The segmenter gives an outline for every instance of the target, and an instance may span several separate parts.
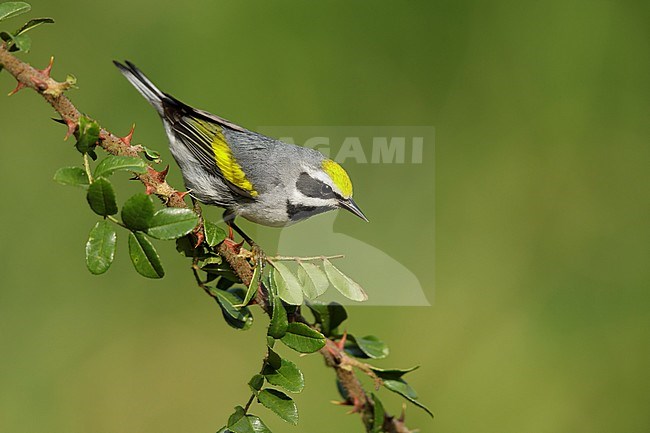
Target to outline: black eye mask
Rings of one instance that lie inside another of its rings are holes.
[[[337,196],[328,185],[319,180],[313,178],[305,172],[300,174],[296,184],[297,189],[303,194],[308,197],[326,199],[338,198]]]

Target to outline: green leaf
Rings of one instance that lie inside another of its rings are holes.
[[[83,188],[87,188],[89,184],[88,178],[84,169],[80,167],[62,167],[57,170],[54,176],[54,180],[58,183],[63,185],[74,186],[78,186]]]
[[[253,321],[253,317],[248,307],[237,307],[242,303],[243,299],[233,290],[223,290],[215,288],[211,288],[210,291],[212,294],[216,295],[218,303],[221,308],[224,318],[230,326],[236,329],[245,330],[249,329],[252,325]]]
[[[209,246],[215,246],[221,243],[226,237],[226,232],[222,228],[218,226],[214,223],[209,221],[204,221],[204,226],[206,241]]]
[[[52,23],[55,21],[51,18],[37,18],[35,19],[31,19],[15,32],[15,35],[19,35],[27,32],[43,24]]]
[[[186,236],[176,240],[176,250],[180,253],[189,258],[194,258],[194,244],[190,237]]]
[[[277,292],[273,278],[269,275],[267,286],[269,293],[269,297],[272,297],[271,301],[273,308],[271,315],[271,323],[269,323],[268,335],[274,338],[282,338],[287,332],[287,327],[289,326],[289,322],[287,318],[287,311],[282,304],[282,300],[278,297]],[[271,269],[271,275],[276,270]]]
[[[108,177],[117,171],[129,171],[139,173],[145,173],[147,165],[142,159],[138,157],[109,155],[101,161],[100,161],[95,170],[94,177]]]
[[[115,215],[118,211],[116,200],[115,193],[111,184],[106,178],[96,178],[89,186],[87,193],[87,200],[92,210],[97,214],[102,216]]]
[[[301,283],[304,295],[312,300],[325,293],[329,286],[329,284],[326,274],[317,266],[308,262],[299,262],[298,272],[297,273],[300,284]]]
[[[323,262],[323,266],[326,274],[332,284],[341,294],[349,299],[356,301],[364,301],[368,299],[367,295],[359,285],[343,273],[328,260],[326,258]]]
[[[82,115],[79,119],[78,124],[76,149],[81,153],[85,154],[87,153],[95,159],[94,150],[93,150],[96,145],[99,138],[100,128],[98,123],[87,117]]]
[[[278,390],[272,389],[263,389],[258,395],[258,401],[266,407],[274,412],[285,421],[293,425],[297,425],[298,421],[298,409],[293,399],[286,394]]]
[[[12,37],[14,44],[18,51],[21,51],[27,53],[30,51],[32,42],[30,37],[28,35],[24,34],[20,34]]]
[[[341,323],[347,319],[347,313],[343,306],[336,302],[331,302],[327,305],[320,303],[308,303],[307,305],[313,313],[317,323],[321,324],[321,330],[325,336],[331,336]]]
[[[2,21],[16,16],[27,12],[31,10],[31,6],[27,3],[23,2],[5,2],[0,4],[0,21]]]
[[[137,272],[148,278],[162,278],[164,275],[164,271],[158,254],[153,246],[143,233],[139,232],[131,232],[129,235],[129,252],[131,260]]]
[[[272,433],[264,424],[259,417],[252,415],[247,415],[241,406],[237,406],[234,413],[229,417],[227,429],[233,433]]]
[[[389,350],[386,344],[377,338],[376,336],[370,335],[362,337],[355,337],[354,335],[348,334],[348,339],[349,345],[346,345],[346,350],[347,352],[350,345],[353,349],[351,352],[352,355],[357,357],[364,358],[383,359],[389,355]],[[354,348],[360,349],[361,353],[354,351]]]
[[[301,285],[297,278],[284,264],[277,262],[272,262],[273,268],[271,274],[280,298],[289,304],[294,305],[298,305],[302,304],[303,298]]]
[[[191,209],[175,208],[165,208],[156,212],[150,221],[150,225],[146,233],[153,237],[163,240],[177,239],[187,234],[193,230],[198,223],[198,216]]]
[[[247,289],[245,296],[241,305],[242,306],[248,305],[251,300],[255,295],[257,293],[260,282],[260,267],[259,265],[254,268],[252,277]]]
[[[297,393],[301,392],[304,387],[304,378],[302,373],[294,363],[281,357],[269,347],[267,358],[262,373],[267,381],[273,385],[281,387],[290,392]]]
[[[383,404],[376,394],[373,393],[371,394],[374,405],[373,414],[373,422],[372,429],[373,433],[379,433],[383,432],[383,426],[385,418],[385,410]]]
[[[301,353],[310,353],[315,352],[322,348],[325,344],[325,337],[317,331],[302,323],[289,323],[286,333],[281,339],[282,342],[289,347],[294,350]]]
[[[113,261],[116,248],[116,233],[111,223],[103,219],[97,223],[91,231],[85,248],[86,256],[86,262],[88,270],[95,275],[101,274],[107,271],[111,265]]]
[[[153,162],[157,163],[161,162],[160,153],[154,150],[148,148],[144,146],[142,146],[144,150],[144,154],[146,159]]]
[[[412,403],[426,411],[433,419],[433,413],[423,404],[417,400],[417,394],[413,388],[409,386],[406,382],[400,379],[401,380],[384,380],[383,384],[387,389],[400,395]]]
[[[260,374],[255,374],[248,383],[250,387],[254,392],[260,391],[263,386],[264,382],[264,376]]]
[[[235,412],[232,414],[230,416],[226,427],[230,427],[238,422],[247,415],[246,414],[245,410],[240,406],[236,406],[235,408]]]
[[[150,196],[144,193],[137,193],[128,199],[124,204],[121,213],[123,223],[130,229],[136,231],[144,231],[148,229],[154,214],[154,206],[153,201]]]
[[[372,366],[370,368],[376,375],[382,379],[387,380],[399,380],[402,376],[419,368],[419,366],[414,367],[405,369],[384,369]]]

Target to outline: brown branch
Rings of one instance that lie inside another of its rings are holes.
[[[58,82],[50,77],[53,58],[47,68],[39,70],[22,61],[9,52],[4,43],[0,45],[0,65],[19,82],[12,95],[22,88],[31,88],[45,99],[68,125],[70,133],[74,131],[82,114],[63,93],[72,86],[72,81]],[[320,350],[327,366],[332,367],[350,399],[345,404],[353,406],[353,412],[359,413],[367,432],[372,432],[374,403],[361,384],[355,373],[355,368],[367,374],[369,370],[367,365],[348,356],[335,340],[328,339],[324,348]],[[147,193],[157,195],[167,207],[188,207],[184,200],[185,193],[178,192],[165,181],[167,170],[159,172],[148,166],[147,173],[136,177],[145,185]],[[225,241],[218,246],[217,251],[228,263],[234,272],[245,285],[249,284],[253,274],[253,266],[249,260],[251,255],[249,251],[240,248],[231,242]],[[109,154],[121,156],[138,156],[144,149],[140,146],[131,144],[131,134],[121,138],[102,127],[98,144]],[[384,421],[383,430],[388,433],[411,433],[403,421],[403,417],[397,418],[386,414]],[[268,299],[263,290],[259,291],[254,301],[269,315],[271,310]]]

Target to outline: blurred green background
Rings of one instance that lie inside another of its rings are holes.
[[[338,215],[333,228],[387,252],[418,276],[432,307],[358,307],[351,310],[350,330],[382,336],[393,352],[380,366],[422,366],[410,380],[437,416],[433,421],[415,407],[407,410],[408,425],[424,432],[645,432],[649,431],[650,365],[649,185],[650,135],[650,8],[647,2],[609,1],[490,1],[378,2],[218,1],[98,2],[34,0],[31,17],[53,16],[57,25],[33,31],[33,52],[23,57],[41,68],[55,54],[54,77],[74,73],[81,89],[69,93],[75,103],[109,129],[126,134],[132,122],[137,122],[136,141],[163,151],[164,160],[171,162],[158,117],[112,66],[111,59],[132,59],[170,94],[254,129],[259,125],[431,125],[436,127],[436,149],[425,148],[424,165],[350,165],[357,198],[372,222],[365,225],[347,215]],[[263,350],[263,318],[246,334],[226,327],[216,306],[193,285],[187,264],[169,245],[159,244],[168,275],[161,282],[142,279],[130,267],[123,236],[113,269],[97,278],[85,271],[83,246],[95,219],[79,191],[53,183],[54,170],[80,161],[60,126],[49,120],[53,112],[35,93],[26,91],[0,101],[0,178],[4,191],[0,238],[0,432],[214,432],[249,394],[245,383],[258,368]],[[296,359],[306,375],[307,387],[297,398],[302,419],[298,428],[288,427],[263,408],[256,409],[274,431],[321,433],[361,431],[360,420],[328,402],[337,398],[333,378],[317,355]],[[138,188],[124,180],[117,190],[121,201]],[[398,412],[402,401],[382,392],[391,412]],[[2,72],[0,90],[5,95],[15,83]],[[171,181],[180,186],[178,169],[172,168]]]

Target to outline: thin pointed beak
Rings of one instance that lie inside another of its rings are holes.
[[[350,198],[346,200],[340,200],[339,202],[339,206],[349,211],[360,218],[367,222],[369,222],[369,221],[357,205],[352,198]]]

